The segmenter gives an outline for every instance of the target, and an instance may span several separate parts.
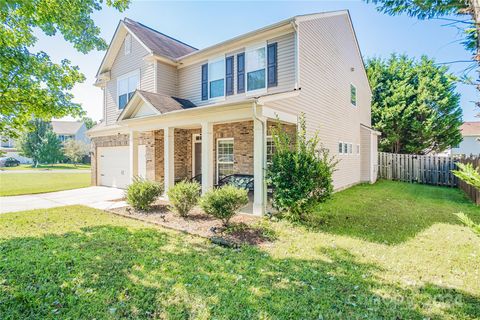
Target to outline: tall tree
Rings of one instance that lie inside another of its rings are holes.
[[[92,50],[104,50],[108,47],[106,43],[100,36],[100,30],[91,18],[91,14],[102,9],[103,3],[122,11],[128,7],[129,0],[74,0],[70,1],[58,0],[10,0],[0,2],[0,135],[15,137],[24,129],[25,124],[33,118],[40,118],[46,120],[53,118],[60,118],[67,115],[80,116],[84,113],[79,104],[72,101],[73,96],[70,92],[74,85],[81,82],[85,79],[76,66],[72,66],[68,60],[64,60],[59,63],[53,63],[46,52],[32,52],[32,48],[38,40],[33,33],[34,29],[39,30],[49,36],[60,33],[66,41],[71,42],[75,49],[83,53],[87,53]]]
[[[462,43],[466,49],[473,53],[472,59],[474,66],[465,69],[470,70],[476,65],[477,72],[480,75],[478,68],[480,64],[480,0],[363,0],[369,3],[374,3],[379,11],[392,15],[396,15],[404,13],[422,20],[427,19],[439,18],[448,20],[448,25],[452,25],[464,31],[464,39]],[[465,82],[476,85],[478,90],[480,90],[480,79],[477,75],[477,80],[471,80],[466,77]],[[467,17],[467,19],[453,19],[449,16]],[[480,103],[478,100],[475,105],[480,109]]]
[[[462,110],[459,105],[460,96],[456,91],[456,79],[453,75],[449,74],[447,66],[438,66],[435,61],[424,56],[419,61],[406,56],[393,54],[388,60],[377,58],[367,60],[367,74],[373,91],[372,102],[372,122],[374,127],[383,133],[378,147],[383,151],[398,153],[423,154],[432,151],[442,151],[459,143],[463,139],[459,128],[462,123]]]
[[[36,119],[29,122],[28,126],[30,131],[22,133],[20,138],[16,141],[22,155],[32,159],[35,167],[40,163],[54,163],[60,160],[63,156],[61,143],[53,131],[51,124],[40,119]]]
[[[93,127],[98,123],[91,118],[86,116],[85,116],[80,120],[83,121],[85,124],[87,129],[91,129]]]

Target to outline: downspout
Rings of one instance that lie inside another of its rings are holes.
[[[291,21],[291,24],[294,30],[295,30],[294,47],[295,70],[295,84],[294,86],[295,90],[296,90],[300,88],[300,79],[299,64],[300,66],[299,59],[299,27],[296,20],[295,19]]]
[[[266,143],[265,138],[265,129],[266,125],[264,120],[261,118],[257,116],[257,109],[258,97],[254,97],[252,105],[252,110],[254,118],[255,119],[261,123],[262,131],[261,140],[262,144],[261,148],[262,160],[262,169],[264,173],[264,177],[262,183],[262,188],[263,200],[262,204],[263,210],[262,210],[264,215],[266,212],[267,193],[266,186],[265,172],[266,166],[266,160],[265,147]]]

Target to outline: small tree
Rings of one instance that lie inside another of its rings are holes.
[[[474,168],[472,164],[467,164],[457,163],[459,170],[452,170],[452,173],[457,177],[478,190],[480,190],[480,167]],[[463,223],[470,228],[476,233],[480,236],[480,224],[474,223],[472,219],[471,219],[463,213],[455,213],[459,220]]]
[[[243,207],[248,204],[248,191],[243,189],[238,188],[232,185],[226,185],[221,188],[210,190],[201,198],[200,205],[205,212],[206,213],[222,220],[222,222],[225,227],[229,226],[230,219]]]
[[[60,160],[63,156],[61,143],[55,134],[52,130],[51,124],[40,119],[36,119],[28,123],[30,131],[22,134],[17,142],[21,154],[26,157],[31,158],[35,167],[40,163],[54,163]]]
[[[201,185],[196,182],[181,181],[177,183],[167,191],[168,197],[174,211],[178,213],[181,217],[186,217],[191,210],[198,202],[200,197]]]
[[[319,146],[320,141],[316,132],[311,138],[307,137],[305,117],[302,115],[299,128],[295,142],[282,128],[279,122],[273,130],[273,139],[275,148],[271,163],[267,171],[267,178],[273,189],[273,206],[280,211],[284,212],[289,219],[296,221],[305,219],[305,214],[311,211],[316,204],[324,201],[329,198],[333,190],[332,175],[337,162],[329,156],[328,150],[324,149]]]
[[[68,140],[64,142],[63,151],[65,155],[70,161],[76,165],[78,163],[87,155],[89,154],[89,145],[81,141],[73,140]]]

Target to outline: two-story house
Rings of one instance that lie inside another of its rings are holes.
[[[299,116],[305,114],[308,133],[318,132],[324,147],[340,161],[334,174],[334,186],[337,190],[362,182],[374,182],[376,178],[377,144],[377,132],[371,129],[371,92],[359,48],[348,10],[296,16],[200,50],[129,19],[120,21],[108,50],[98,71],[96,85],[104,91],[104,122],[89,131],[92,142],[92,184],[124,188],[137,175],[164,183],[166,190],[179,180],[201,175],[202,192],[208,191],[220,178],[233,173],[254,175],[253,213],[260,214],[265,210],[266,196],[264,180],[268,157],[272,154],[271,128],[278,120],[291,134],[295,133]]]

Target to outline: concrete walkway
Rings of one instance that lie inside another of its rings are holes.
[[[121,207],[126,205],[125,201],[120,200],[124,197],[124,189],[95,186],[91,187],[69,190],[39,194],[14,196],[0,197],[0,214],[3,213],[48,208],[71,205],[83,205],[103,210],[117,207]]]
[[[76,169],[78,170],[72,169],[57,169],[53,170],[45,169],[28,169],[26,170],[0,170],[0,175],[3,174],[13,174],[34,173],[73,173],[77,174],[86,173],[92,172],[88,169]]]

